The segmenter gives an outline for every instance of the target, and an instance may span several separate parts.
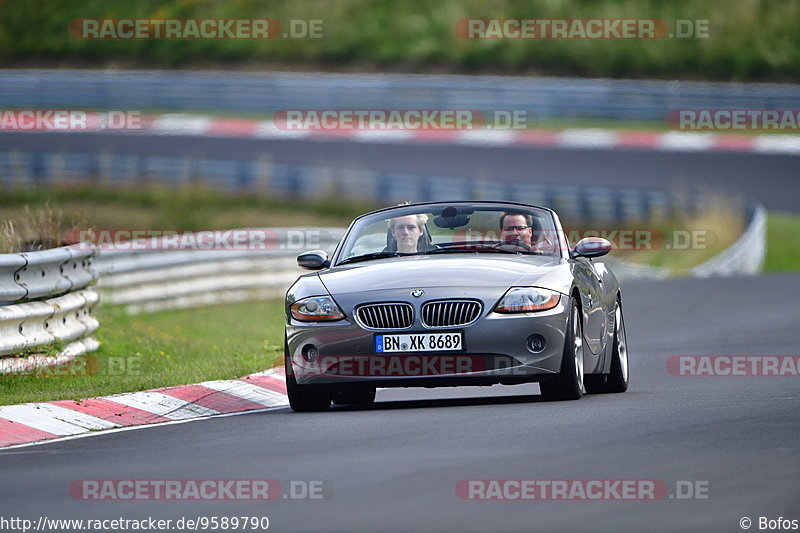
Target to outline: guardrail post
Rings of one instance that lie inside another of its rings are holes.
[[[640,220],[651,220],[651,207],[650,196],[647,191],[640,191]]]
[[[334,188],[332,185],[333,180],[332,171],[329,167],[314,166],[309,168],[309,184],[311,190],[306,192],[306,196],[317,197],[330,197]]]
[[[107,150],[102,150],[97,156],[98,177],[97,181],[104,186],[107,186],[116,182],[116,178],[113,171],[112,162],[113,154]]]
[[[259,195],[268,196],[271,188],[270,185],[272,173],[272,156],[268,153],[263,153],[258,156],[256,167],[256,176],[254,184],[254,192]]]
[[[475,180],[467,178],[463,182],[463,192],[465,200],[478,200],[475,185]]]
[[[625,222],[623,200],[621,191],[616,190],[612,197],[613,212],[614,222],[619,223],[617,224]]]
[[[390,202],[391,192],[391,180],[388,174],[382,173],[378,173],[376,181],[376,200],[382,205],[386,205]]]
[[[22,153],[16,150],[12,150],[9,154],[10,171],[12,178],[11,182],[13,187],[18,189],[25,188],[28,184],[26,173],[24,166],[24,158]]]
[[[178,180],[179,184],[184,184],[192,186],[203,185],[202,177],[199,174],[197,160],[190,156],[185,156],[178,159]]]
[[[47,177],[47,174],[45,166],[45,158],[43,153],[39,152],[35,152],[31,154],[30,161],[30,173],[34,186],[40,186],[44,185]]]
[[[52,160],[51,171],[52,175],[51,180],[55,185],[65,185],[67,181],[66,176],[66,172],[65,157],[63,152],[57,152],[52,155]]]
[[[591,204],[589,200],[589,196],[585,190],[586,189],[580,188],[577,193],[578,197],[578,206],[579,212],[582,214],[582,218],[587,222],[595,222],[594,215]]]
[[[426,176],[420,176],[418,179],[418,188],[420,197],[420,201],[431,201],[431,194],[429,182],[429,178]]]
[[[91,183],[101,183],[102,178],[100,168],[100,154],[87,154],[88,160],[88,178]]]
[[[300,195],[301,190],[300,188],[299,171],[299,167],[290,164],[287,168],[287,190],[289,197],[293,199],[297,199]]]

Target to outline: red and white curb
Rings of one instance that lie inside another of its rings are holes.
[[[590,128],[553,130],[537,129],[516,130],[484,129],[462,130],[294,130],[280,129],[270,120],[254,120],[238,118],[222,118],[182,114],[168,114],[142,117],[140,130],[125,130],[158,135],[165,135],[321,141],[343,141],[367,143],[410,144],[448,144],[453,145],[521,147],[527,146],[601,150],[647,150],[671,152],[701,152],[705,151],[800,155],[800,134],[769,134],[751,135],[732,133],[708,133],[704,132],[611,130]]]
[[[209,381],[192,385],[179,386],[80,400],[68,400],[0,406],[0,448],[76,436],[97,431],[152,424],[188,420],[220,415],[288,406],[283,366],[233,380]]]

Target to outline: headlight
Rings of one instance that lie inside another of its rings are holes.
[[[530,287],[521,287],[519,288],[511,288],[507,292],[496,306],[494,311],[500,313],[516,313],[548,310],[557,306],[561,295],[557,292],[545,289]]]
[[[291,314],[296,320],[305,321],[329,321],[340,320],[345,318],[333,300],[330,296],[309,297],[298,301],[291,305]]]

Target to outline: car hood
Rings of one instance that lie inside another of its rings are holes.
[[[332,295],[366,291],[375,291],[414,288],[454,287],[503,287],[532,285],[564,292],[569,290],[571,276],[568,263],[564,259],[548,256],[536,256],[486,254],[470,256],[413,256],[383,259],[338,267],[319,273],[319,278]]]

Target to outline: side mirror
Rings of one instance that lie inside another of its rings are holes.
[[[572,257],[585,257],[589,258],[598,257],[605,255],[611,251],[612,245],[608,240],[597,237],[588,237],[580,240],[576,245],[574,250],[571,254]]]
[[[301,254],[297,257],[297,262],[300,267],[309,270],[319,270],[328,267],[330,264],[327,253],[322,250],[311,250],[313,251],[308,251]]]

